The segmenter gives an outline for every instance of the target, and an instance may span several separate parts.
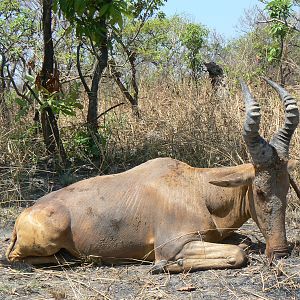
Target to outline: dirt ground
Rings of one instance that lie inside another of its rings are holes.
[[[263,253],[263,239],[255,224],[251,220],[241,228],[240,233],[245,234],[250,237],[253,243],[249,252],[249,263],[245,268],[234,270],[213,270],[173,275],[168,274],[152,275],[148,273],[150,265],[131,265],[114,267],[100,266],[84,264],[74,267],[63,266],[55,268],[34,268],[22,265],[0,265],[0,299],[118,299],[300,299],[300,261],[299,257],[300,247],[300,230],[299,226],[300,214],[298,210],[291,210],[289,214],[287,227],[288,239],[293,249],[290,257],[277,262],[270,266]],[[0,228],[0,252],[2,257],[7,246],[15,217],[22,209],[1,208]]]

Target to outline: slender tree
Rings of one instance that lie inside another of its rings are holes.
[[[99,102],[98,96],[98,92],[102,75],[107,65],[108,59],[108,25],[113,26],[117,24],[120,28],[122,25],[122,16],[126,9],[127,1],[123,0],[114,1],[110,0],[101,0],[97,1],[89,0],[71,0],[69,1],[57,0],[56,4],[73,26],[75,26],[77,35],[80,40],[80,44],[77,48],[77,66],[80,78],[89,99],[87,121],[89,128],[93,133],[97,134],[98,126],[98,118],[97,118]],[[83,43],[89,46],[90,51],[95,56],[96,61],[90,86],[87,83],[82,73],[80,65],[80,52]]]
[[[120,28],[113,28],[112,36],[116,47],[111,48],[111,58],[109,64],[111,74],[124,96],[129,102],[131,106],[133,114],[139,119],[141,116],[138,103],[139,93],[137,70],[137,63],[138,63],[136,50],[136,45],[135,41],[138,40],[142,30],[145,24],[160,8],[166,0],[135,0],[130,2],[128,9],[130,12],[125,22],[127,25]],[[124,79],[125,77],[117,66],[114,52],[117,52],[117,55],[124,54],[123,61],[128,61],[129,65],[127,69],[131,72],[128,80],[125,85]],[[131,30],[134,29],[130,38],[125,32],[131,26]],[[122,51],[115,51],[119,49]]]
[[[279,70],[281,86],[285,84],[285,70],[284,61],[286,42],[288,36],[293,29],[288,21],[292,14],[292,0],[272,0],[267,2],[266,3],[265,10],[266,10],[270,18],[267,22],[269,23],[269,32],[273,40],[272,44],[268,50],[268,58],[269,62],[279,65]]]
[[[47,98],[50,94],[59,90],[59,85],[58,70],[54,68],[54,51],[52,35],[52,29],[51,25],[52,21],[52,0],[43,0],[43,17],[42,21],[43,27],[44,54],[43,58],[42,71],[38,74],[36,83],[42,87],[46,92],[44,93],[44,97]],[[42,107],[41,116],[41,121],[44,140],[48,154],[54,154],[56,147],[57,147],[59,152],[62,163],[65,165],[67,164],[67,159],[64,147],[60,138],[60,135],[56,117],[51,107],[47,104]],[[48,99],[43,99],[46,104]]]

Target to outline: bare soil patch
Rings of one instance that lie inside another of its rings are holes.
[[[63,266],[55,268],[34,268],[20,264],[0,266],[0,299],[300,299],[300,261],[299,257],[300,247],[299,243],[300,235],[298,211],[289,212],[287,234],[293,249],[290,258],[278,261],[270,266],[264,254],[262,254],[264,246],[262,237],[255,224],[251,221],[247,223],[241,228],[240,232],[249,236],[253,243],[249,253],[249,263],[245,268],[234,270],[212,270],[181,274],[166,274],[152,275],[148,273],[150,265],[130,265],[113,267],[84,264],[74,267]],[[0,254],[4,255],[9,239],[15,218],[21,209],[1,208],[2,219],[0,223]]]

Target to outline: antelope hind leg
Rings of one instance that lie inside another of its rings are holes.
[[[20,262],[32,265],[51,264],[57,264],[64,263],[63,259],[61,257],[57,257],[54,255],[50,255],[52,256],[39,256],[41,257],[35,256],[31,256],[20,258],[14,260],[13,263],[17,263]]]
[[[214,269],[241,268],[247,262],[247,258],[245,253],[239,246],[226,244],[220,244],[197,241],[193,241],[186,244],[182,249],[176,256],[173,262],[168,262],[164,268],[167,271],[175,273],[186,271],[192,271]]]
[[[59,255],[42,256],[40,257],[36,256],[26,257],[19,260],[23,262],[32,265],[42,265],[46,264],[57,265],[62,265],[78,263],[78,261],[65,259],[64,257],[58,254]]]

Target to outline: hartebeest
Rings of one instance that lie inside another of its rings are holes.
[[[160,271],[180,272],[186,270],[198,270],[214,268],[238,268],[246,262],[246,256],[242,248],[236,245],[219,243],[252,216],[266,240],[266,252],[269,257],[282,257],[288,254],[285,225],[286,198],[289,186],[289,170],[288,154],[291,137],[299,122],[299,114],[296,102],[283,88],[266,78],[269,84],[277,90],[284,104],[286,117],[284,127],[277,132],[269,143],[258,134],[260,119],[260,109],[245,83],[241,82],[246,108],[243,136],[254,164],[244,164],[239,166],[219,168],[194,168],[182,162],[169,158],[154,159],[123,173],[105,176],[100,176],[81,181],[42,197],[36,204],[24,210],[16,220],[10,244],[7,251],[7,258],[11,261],[22,261],[33,264],[55,263],[59,261],[58,252],[66,251],[76,258],[98,257],[104,262],[121,262],[125,259],[156,261],[153,270]]]

